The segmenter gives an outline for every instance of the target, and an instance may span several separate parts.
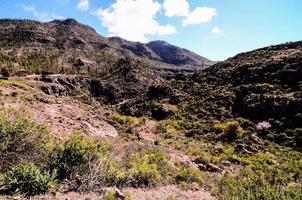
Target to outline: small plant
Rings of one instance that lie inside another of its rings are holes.
[[[31,196],[42,194],[48,191],[50,188],[53,181],[53,177],[48,173],[42,172],[33,164],[26,164],[13,168],[4,174],[4,178],[3,178],[5,183],[8,187],[8,192],[13,193],[21,193],[28,197]]]

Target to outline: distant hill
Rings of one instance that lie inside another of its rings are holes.
[[[194,70],[196,69],[205,68],[210,66],[216,63],[210,60],[200,56],[195,53],[188,50],[170,44],[164,41],[152,41],[146,44],[141,43],[137,42],[130,42],[117,37],[112,37],[108,39],[117,46],[121,48],[127,49],[139,56],[143,56],[148,58],[152,60],[155,60],[174,65],[178,66],[180,68],[186,68]]]

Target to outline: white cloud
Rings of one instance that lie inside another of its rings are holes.
[[[88,11],[89,7],[89,0],[80,0],[78,4],[77,5],[78,9],[82,11]]]
[[[145,42],[148,41],[148,36],[155,35],[164,35],[176,33],[176,29],[171,25],[161,25],[155,18],[156,14],[161,10],[161,5],[157,1],[151,0],[116,0],[109,8],[103,9],[101,8],[94,12],[94,15],[98,16],[101,21],[103,26],[106,27],[109,33],[109,36],[118,36],[129,40]]]
[[[44,22],[49,21],[56,19],[64,19],[64,17],[60,15],[45,13],[47,12],[41,12],[37,11],[35,7],[30,5],[23,5],[22,8],[23,10],[31,13],[37,20],[42,21]]]
[[[165,10],[165,15],[169,17],[178,16],[187,16],[189,13],[189,4],[187,0],[165,0],[163,6]]]
[[[224,33],[219,27],[214,27],[211,32],[215,34],[220,34],[220,35]]]
[[[211,20],[217,13],[216,9],[215,8],[203,7],[197,7],[183,20],[182,25],[184,26],[196,24],[200,24],[205,23]]]

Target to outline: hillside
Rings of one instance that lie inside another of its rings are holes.
[[[0,66],[1,70],[0,89],[0,198],[6,199],[13,195],[22,195],[35,198],[57,199],[132,199],[136,200],[159,199],[199,200],[204,199],[301,199],[302,165],[302,42],[293,42],[264,48],[239,54],[222,62],[209,66],[211,62],[189,51],[158,41],[145,44],[131,42],[118,38],[106,38],[99,35],[91,28],[72,20],[42,23],[25,20],[0,20]],[[200,70],[191,70],[201,63],[206,67]]]

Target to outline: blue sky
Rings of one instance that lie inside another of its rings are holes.
[[[83,23],[91,26],[104,36],[120,36],[130,40],[146,42],[152,40],[165,40],[172,44],[186,48],[213,60],[222,60],[241,52],[247,51],[274,44],[285,43],[283,42],[302,40],[302,0],[0,0],[0,18],[24,18],[42,21],[48,21],[57,18],[61,19],[66,18],[74,18]]]

